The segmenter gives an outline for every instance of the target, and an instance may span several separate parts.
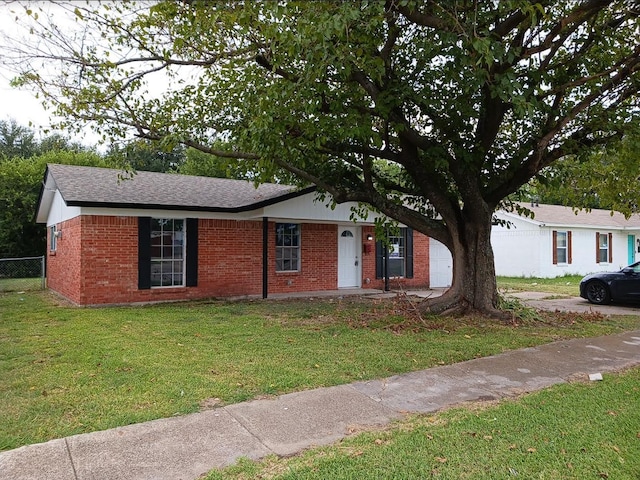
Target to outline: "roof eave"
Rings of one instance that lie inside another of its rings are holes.
[[[509,212],[502,211],[498,212],[505,216],[508,217],[507,221],[512,220],[519,220],[523,221],[539,226],[544,226],[544,222],[527,217],[523,216],[510,212]]]
[[[55,181],[49,172],[49,167],[47,164],[43,177],[37,202],[37,207],[34,213],[34,219],[35,223],[47,223],[48,215],[52,205],[55,194],[55,188],[52,186],[55,185]]]

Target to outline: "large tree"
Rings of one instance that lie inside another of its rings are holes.
[[[26,158],[38,153],[38,144],[34,132],[26,127],[19,125],[15,120],[3,121],[0,121],[0,160],[9,158],[18,157]]]
[[[447,245],[454,258],[453,286],[442,297],[427,301],[430,309],[471,308],[496,314],[497,293],[490,235],[493,212],[537,173],[569,156],[576,156],[621,139],[630,125],[638,120],[638,90],[640,86],[640,11],[636,0],[486,1],[455,0],[444,2],[405,0],[220,2],[187,0],[137,4],[126,2],[59,5],[52,24],[35,7],[28,10],[35,39],[13,47],[22,75],[17,83],[35,87],[73,126],[79,120],[94,122],[104,135],[122,135],[132,131],[139,137],[179,143],[223,157],[245,159],[267,178],[281,168],[331,194],[335,202],[359,201]],[[74,24],[85,28],[75,37],[71,25],[57,23],[64,8],[75,15]],[[232,143],[234,151],[221,151],[211,147],[220,141]]]

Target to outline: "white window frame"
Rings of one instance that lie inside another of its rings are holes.
[[[609,251],[610,247],[609,242],[609,233],[599,233],[598,250],[598,263],[602,264],[605,263],[609,264]],[[603,258],[603,252],[604,254],[604,261]]]
[[[151,288],[167,288],[184,287],[186,284],[186,220],[182,218],[152,218],[151,235]],[[159,233],[160,244],[154,244],[154,234]],[[181,222],[182,228],[176,231],[176,222]],[[154,256],[154,249],[159,249],[159,256]],[[154,229],[156,222],[160,225],[160,230]],[[170,243],[165,242],[166,237],[170,237]],[[170,221],[171,228],[164,229],[168,226]]]
[[[55,224],[49,227],[50,237],[49,244],[49,248],[51,252],[56,252],[57,250],[57,238],[58,238],[56,225]]]
[[[301,225],[298,223],[289,223],[279,222],[275,224],[275,242],[276,246],[275,251],[275,262],[276,272],[300,272],[301,264]],[[296,232],[280,234],[279,231],[280,228],[286,229],[294,227]],[[290,238],[288,243],[286,238]],[[291,241],[295,238],[295,242]]]
[[[569,253],[569,235],[568,231],[556,231],[556,254],[557,264],[564,265],[568,265]],[[561,238],[564,238],[564,244],[565,245],[561,246]],[[561,260],[561,251],[564,255],[564,260]]]

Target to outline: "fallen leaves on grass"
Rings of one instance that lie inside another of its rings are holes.
[[[387,330],[399,335],[405,333],[419,333],[425,331],[441,331],[447,333],[451,333],[462,327],[473,326],[485,326],[496,320],[491,319],[478,315],[467,315],[463,317],[451,317],[440,315],[423,314],[420,308],[421,298],[411,296],[402,292],[389,299],[368,300],[370,307],[351,317],[347,318],[347,322],[351,328],[365,328],[375,330]],[[539,310],[522,305],[519,309],[505,309],[513,313],[513,320],[509,322],[499,321],[500,325],[516,328],[523,326],[549,326],[563,328],[569,328],[579,323],[598,323],[606,320],[606,316],[597,312],[587,312],[583,313]],[[475,337],[467,333],[463,338],[471,340]]]

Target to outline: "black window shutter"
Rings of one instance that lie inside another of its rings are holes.
[[[405,231],[405,278],[413,278],[414,274],[413,263],[413,230],[410,228],[406,228]]]
[[[186,222],[186,287],[193,287],[197,286],[198,278],[198,218],[188,218]]]
[[[138,217],[138,288],[141,289],[151,289],[151,217]]]
[[[380,279],[384,277],[384,266],[385,250],[382,241],[378,240],[375,245],[376,265],[376,272],[375,270],[376,279]]]

